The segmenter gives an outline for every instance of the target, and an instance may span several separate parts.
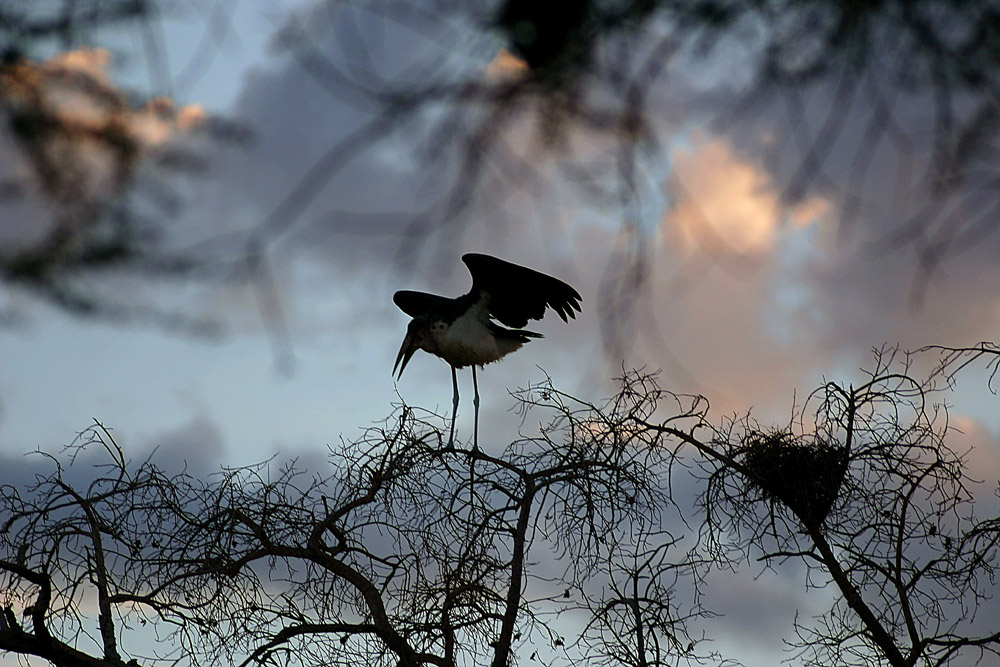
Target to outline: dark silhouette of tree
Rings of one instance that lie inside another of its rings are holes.
[[[196,664],[509,665],[516,655],[558,662],[642,665],[702,661],[706,656],[687,626],[704,614],[687,579],[699,565],[663,521],[671,500],[662,485],[671,456],[640,438],[624,436],[619,427],[630,413],[647,416],[652,404],[641,394],[624,395],[600,410],[576,403],[546,385],[527,391],[524,404],[549,413],[539,434],[514,441],[502,454],[443,446],[442,432],[404,406],[391,424],[333,450],[326,469],[307,469],[294,462],[229,470],[205,482],[183,473],[168,477],[150,462],[128,463],[106,431],[96,426],[72,452],[81,461],[103,447],[99,478],[82,484],[72,481],[73,467],[58,464],[31,488],[2,487],[0,570],[3,576],[1,651],[41,657],[59,665],[118,665],[169,660]],[[594,615],[585,641],[570,637],[574,619]],[[138,654],[147,623],[159,637],[148,656]],[[87,612],[95,598],[97,614]]]
[[[955,385],[961,372],[969,368],[974,368],[981,365],[989,374],[987,381],[987,385],[991,392],[996,393],[998,389],[995,385],[997,374],[1000,370],[1000,345],[990,341],[983,341],[975,345],[964,347],[957,347],[933,345],[922,348],[921,352],[934,354],[938,354],[938,363],[935,369],[935,374],[941,376],[951,385]]]
[[[976,482],[963,453],[952,450],[946,442],[952,431],[944,401],[945,377],[936,372],[921,381],[910,375],[911,357],[890,349],[877,352],[866,379],[857,386],[830,382],[810,394],[788,427],[764,428],[748,416],[726,422],[704,441],[665,425],[646,425],[688,443],[705,456],[706,486],[703,495],[706,546],[721,560],[754,559],[774,568],[792,561],[806,567],[808,587],[836,591],[831,607],[808,627],[796,620],[796,658],[806,665],[891,665],[899,667],[981,663],[1000,656],[1000,626],[980,609],[992,595],[999,536],[996,517],[976,518]]]
[[[148,462],[129,467],[107,430],[98,425],[83,435],[86,440],[69,448],[67,461],[45,454],[55,470],[23,488],[7,484],[0,487],[0,571],[3,582],[2,620],[0,624],[0,651],[27,656],[36,656],[58,666],[122,666],[136,664],[121,643],[132,622],[147,624],[142,614],[129,613],[150,583],[143,577],[155,564],[144,560],[156,546],[156,525],[170,520],[169,493],[184,491],[184,477],[168,478]],[[78,485],[72,477],[76,457],[94,452],[84,452],[84,444],[102,448],[97,477]],[[165,600],[159,610],[165,614],[174,608],[182,618],[186,607],[182,601]],[[156,602],[155,590],[148,598]]]
[[[831,606],[809,624],[794,619],[796,659],[803,664],[938,666],[978,662],[1000,656],[1000,627],[981,610],[993,592],[1000,518],[976,515],[982,498],[962,452],[952,450],[945,398],[954,378],[936,371],[920,381],[911,374],[911,355],[883,349],[858,385],[828,382],[807,397],[786,427],[763,427],[748,415],[710,424],[706,399],[664,391],[649,374],[627,373],[613,399],[599,406],[578,401],[545,382],[516,394],[526,417],[545,416],[537,432],[523,436],[498,453],[444,445],[443,418],[402,407],[388,423],[332,450],[326,467],[268,463],[225,471],[204,481],[185,473],[168,475],[150,462],[128,463],[105,429],[98,426],[30,487],[2,486],[0,566],[3,587],[0,651],[37,656],[59,665],[119,665],[167,660],[198,664],[267,664],[506,665],[526,657],[550,664],[647,665],[724,662],[701,645],[709,635],[699,592],[714,565],[732,569],[751,559],[775,570],[794,562],[805,570],[804,587],[825,590]],[[689,485],[700,479],[702,516],[672,496],[678,484]],[[91,480],[77,468],[95,464],[101,475]],[[702,527],[685,537],[695,516]]]

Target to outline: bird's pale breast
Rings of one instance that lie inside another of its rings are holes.
[[[484,322],[485,313],[482,309],[474,307],[454,320],[450,325],[442,322],[432,325],[431,333],[438,348],[438,355],[456,367],[462,367],[472,365],[484,365],[498,360],[522,346],[519,342],[504,340],[498,341],[487,326],[488,319]]]

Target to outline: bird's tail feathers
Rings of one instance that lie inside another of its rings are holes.
[[[526,343],[535,338],[545,338],[542,334],[535,332],[524,330],[507,330],[510,336],[522,343]]]
[[[505,338],[511,340],[515,340],[521,343],[526,343],[535,338],[544,338],[543,334],[527,330],[516,329],[518,330],[505,328],[493,322],[489,322],[489,327],[492,334],[498,338]]]

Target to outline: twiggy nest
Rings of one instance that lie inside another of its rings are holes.
[[[780,502],[790,509],[809,527],[819,527],[827,517],[835,501],[845,475],[847,459],[845,450],[841,447],[821,440],[807,440],[783,431],[751,432],[743,439],[741,463],[753,474],[752,483],[762,490],[767,499]]]

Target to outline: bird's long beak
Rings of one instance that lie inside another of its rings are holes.
[[[416,337],[408,333],[405,338],[399,350],[393,369],[393,375],[400,378],[408,362],[418,348]],[[396,371],[398,366],[398,375],[396,375]]]

